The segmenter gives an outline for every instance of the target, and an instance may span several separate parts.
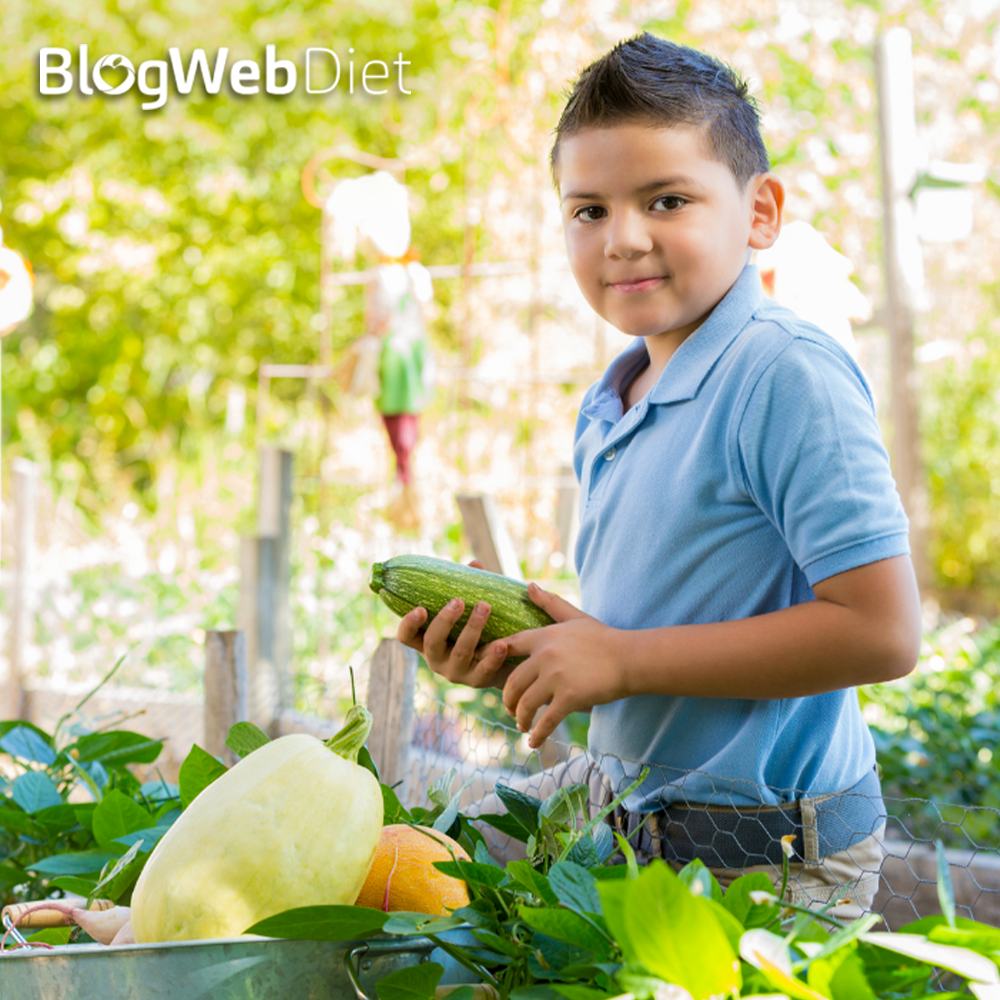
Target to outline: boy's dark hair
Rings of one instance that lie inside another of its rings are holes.
[[[642,123],[654,127],[693,126],[705,129],[714,157],[729,167],[741,188],[754,176],[769,170],[769,158],[761,136],[757,106],[745,83],[731,67],[704,53],[644,33],[620,43],[583,70],[572,89],[555,131],[556,136],[549,161],[555,175],[560,141],[588,128],[606,128],[629,123]]]

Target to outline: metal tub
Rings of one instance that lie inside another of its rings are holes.
[[[351,942],[312,942],[252,937],[184,942],[106,946],[95,944],[67,945],[50,949],[20,949],[0,955],[0,1000],[27,998],[37,1000],[217,1000],[375,1000],[375,983],[390,972],[430,959],[446,966],[442,983],[468,982],[472,977],[426,938],[386,936]],[[442,936],[458,941],[469,933],[459,930]]]

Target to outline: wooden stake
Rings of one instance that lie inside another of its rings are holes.
[[[249,718],[248,693],[249,689],[245,637],[243,631],[233,630],[222,631],[210,630],[206,632],[205,649],[206,655],[204,680],[205,696],[204,709],[205,749],[231,766],[239,758],[224,744],[231,725]]]
[[[367,745],[384,784],[393,785],[406,779],[414,716],[414,693],[418,661],[416,652],[391,638],[382,638],[371,661],[368,694],[368,708],[373,716],[373,724]]]

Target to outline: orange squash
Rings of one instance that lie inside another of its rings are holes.
[[[432,863],[452,860],[452,851],[457,859],[470,860],[468,855],[455,841],[444,834],[426,827],[411,827],[405,824],[394,824],[383,827],[373,863],[355,904],[387,911],[403,911],[445,915],[470,903],[466,883],[439,871]]]

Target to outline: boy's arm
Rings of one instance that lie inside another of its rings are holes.
[[[555,618],[558,624],[503,639],[504,655],[528,657],[510,672],[503,689],[504,704],[526,732],[539,708],[549,703],[532,730],[530,745],[538,748],[567,714],[624,697],[647,694],[758,699],[795,698],[858,685],[890,681],[911,672],[917,660],[920,640],[920,602],[910,557],[900,556],[865,565],[827,578],[813,587],[816,600],[746,619],[636,630],[611,629],[534,584],[528,589],[532,600]],[[472,670],[477,676],[503,660],[487,645]]]

